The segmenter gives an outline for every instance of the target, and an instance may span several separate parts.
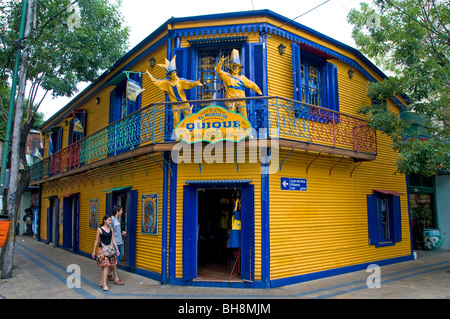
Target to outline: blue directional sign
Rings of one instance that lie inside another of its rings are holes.
[[[281,190],[285,190],[302,191],[306,191],[307,189],[307,179],[295,178],[281,177]]]
[[[290,179],[285,177],[281,177],[281,190],[289,190],[289,181]]]

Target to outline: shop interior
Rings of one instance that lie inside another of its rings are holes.
[[[241,280],[240,273],[240,246],[233,240],[230,242],[230,236],[232,228],[232,221],[235,201],[240,197],[240,189],[231,189],[203,188],[198,190],[198,257],[197,280],[210,280],[226,281]]]

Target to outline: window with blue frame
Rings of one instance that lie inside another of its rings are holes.
[[[126,91],[127,83],[128,79],[125,73],[121,73],[108,84],[116,86],[110,93],[109,118],[109,123],[116,123],[108,127],[108,156],[112,156],[130,150],[139,145],[140,137],[140,114],[135,114],[125,120],[119,121],[140,109],[141,105],[141,95],[138,95],[135,102],[127,98]],[[142,75],[139,73],[133,73],[128,77],[142,87]]]
[[[214,99],[226,97],[224,86],[221,80],[216,73],[215,68],[222,56],[226,57],[223,68],[228,72],[231,50],[231,48],[210,48],[206,49],[202,49],[198,51],[198,58],[199,72],[198,76],[203,84],[201,88],[198,91],[197,99],[201,100],[206,99]],[[202,104],[202,107],[207,106]]]
[[[85,110],[78,110],[74,112],[74,115],[72,119],[69,123],[69,138],[68,145],[74,144],[75,143],[83,138],[84,138],[86,130],[86,123],[87,111]]]
[[[302,57],[301,64],[301,101],[310,104],[318,106],[323,106],[323,74],[324,65],[323,61],[308,59]]]
[[[339,112],[339,103],[338,80],[337,67],[332,63],[323,58],[301,50],[298,44],[292,42],[292,61],[293,83],[293,98],[297,101],[295,115],[298,117],[307,118],[315,120],[326,119],[331,118],[331,112],[326,112],[324,116],[322,111],[315,111],[313,116],[311,116],[310,105],[317,106]],[[318,116],[321,118],[316,118]]]
[[[374,245],[378,247],[393,245],[402,240],[401,231],[401,213],[400,196],[393,194],[396,192],[384,191],[374,191],[372,195],[367,195],[368,220],[369,240],[369,245]]]

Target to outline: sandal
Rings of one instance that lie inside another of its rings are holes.
[[[114,281],[114,279],[112,275],[110,273],[107,277],[108,280],[110,281]]]
[[[108,288],[105,284],[103,287],[103,291],[108,291]]]
[[[118,280],[114,281],[114,284],[119,285],[124,285],[124,281],[123,283],[121,280]]]

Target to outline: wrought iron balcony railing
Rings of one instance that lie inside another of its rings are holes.
[[[248,118],[256,133],[263,131],[268,135],[253,137],[276,138],[325,146],[369,154],[377,154],[376,132],[363,119],[289,99],[278,97],[256,97],[246,99]],[[173,131],[173,119],[170,107],[178,102],[163,102],[149,105],[105,127],[35,164],[31,168],[33,181],[37,181],[113,156],[150,144],[166,143],[174,140]],[[192,112],[196,112],[203,107],[214,105],[222,106],[231,99],[217,99],[215,100],[202,100],[190,101]]]

